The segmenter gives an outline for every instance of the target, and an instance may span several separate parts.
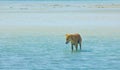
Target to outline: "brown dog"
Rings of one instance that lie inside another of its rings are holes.
[[[78,48],[78,43],[80,47],[81,50],[81,47],[82,39],[80,35],[81,34],[66,34],[66,43],[67,45],[70,41],[71,43],[71,48],[73,52],[73,46],[75,46],[77,52]]]

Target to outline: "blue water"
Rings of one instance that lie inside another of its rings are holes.
[[[118,70],[120,69],[119,64],[120,66],[120,37],[118,36],[108,36],[88,35],[86,36],[82,35],[83,39],[82,50],[76,51],[78,52],[74,51],[72,53],[70,45],[71,44],[67,45],[65,44],[65,40],[64,33],[54,34],[50,33],[52,34],[36,33],[33,32],[29,33],[21,33],[23,34],[17,33],[0,33],[0,70]]]
[[[0,13],[0,70],[120,70],[120,27],[119,29],[120,23],[119,24],[120,20],[119,21],[120,16],[119,12],[111,12],[107,11],[99,12],[92,11],[93,9],[85,10],[82,11],[84,12],[75,11],[77,12],[71,12],[70,10],[74,8],[68,8],[71,9],[67,12],[45,12],[39,13],[41,12],[35,13],[36,12],[26,13],[17,12],[15,13],[4,13],[8,10],[4,10],[7,6],[7,8],[10,7],[6,4],[5,8],[3,7],[3,13]],[[76,51],[74,50],[72,53],[71,49],[70,44],[66,45],[65,42],[65,34],[68,33],[74,33],[76,32],[80,33],[83,39],[82,48],[82,50]],[[9,4],[12,5],[13,1]],[[18,5],[16,5],[12,7],[16,7]],[[20,8],[22,5],[21,3]],[[65,8],[66,9],[61,9],[63,10],[67,9]],[[91,11],[90,13],[89,10],[91,10]],[[33,11],[35,10],[30,10]]]

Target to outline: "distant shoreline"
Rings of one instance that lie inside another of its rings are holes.
[[[0,4],[0,13],[21,13],[19,12],[26,13],[35,13],[33,12],[37,13],[50,12],[120,12],[120,4],[118,3],[114,4],[114,3],[105,4],[99,3],[100,4],[96,3],[94,3],[86,4],[88,3],[84,4],[86,3],[80,4],[82,3],[78,4],[80,3],[8,3],[4,4]]]

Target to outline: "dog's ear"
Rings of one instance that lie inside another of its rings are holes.
[[[70,35],[68,34],[64,35],[66,36]]]

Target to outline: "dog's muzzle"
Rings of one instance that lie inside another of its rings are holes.
[[[67,44],[68,44],[68,42],[64,42]]]

